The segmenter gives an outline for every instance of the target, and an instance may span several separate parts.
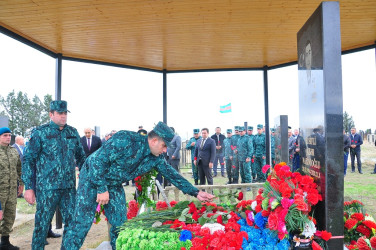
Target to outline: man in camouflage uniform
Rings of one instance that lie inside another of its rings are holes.
[[[266,178],[264,174],[262,172],[262,168],[266,163],[266,152],[265,139],[265,135],[263,132],[263,125],[258,123],[257,128],[257,135],[255,135],[254,142],[254,154],[253,158],[254,158],[255,169],[257,177],[256,182],[265,182]]]
[[[192,172],[195,184],[196,185],[198,185],[198,179],[199,179],[198,175],[198,171],[197,167],[194,163],[194,155],[196,144],[197,141],[201,138],[199,129],[195,129],[193,130],[194,136],[190,138],[186,145],[186,149],[191,150],[191,156]]]
[[[273,128],[269,129],[271,130],[271,134],[270,138],[271,142],[271,154],[272,166],[274,167],[276,163],[275,162],[275,129]]]
[[[239,126],[240,137],[238,141],[238,155],[239,167],[241,179],[241,183],[250,183],[252,182],[251,173],[251,161],[253,154],[253,146],[250,139],[246,133],[245,129],[242,125],[240,128]]]
[[[53,215],[57,206],[59,206],[61,211],[64,225],[64,232],[63,241],[66,236],[66,233],[72,225],[76,191],[76,183],[75,170],[76,166],[81,167],[85,159],[85,154],[80,141],[80,137],[76,129],[66,124],[67,118],[67,101],[52,101],[50,104],[50,110],[49,114],[51,121],[33,130],[31,136],[30,141],[25,150],[22,180],[24,181],[26,190],[24,196],[28,203],[34,204],[36,198],[37,205],[35,217],[35,225],[32,243],[32,249],[44,249],[45,241]],[[36,173],[35,193],[32,188],[33,172]]]
[[[239,175],[239,164],[237,150],[238,141],[240,137],[239,130],[239,126],[235,126],[235,134],[231,137],[232,141],[232,151],[233,149],[232,156],[230,156],[230,158],[232,161],[232,163],[235,168],[233,168],[232,175],[232,179],[233,177],[232,183],[234,184],[238,183]]]
[[[11,140],[11,130],[6,127],[0,128],[0,200],[0,202],[2,207],[4,219],[0,221],[0,232],[1,236],[0,249],[13,250],[20,249],[17,247],[12,245],[9,241],[9,235],[12,229],[16,215],[17,195],[22,194],[23,188],[23,184],[21,180],[21,161],[17,150],[9,145]],[[20,185],[17,191],[17,181],[19,181]]]
[[[167,163],[162,155],[173,138],[175,133],[165,124],[160,121],[151,132],[146,137],[130,131],[119,131],[112,137],[99,149],[90,156],[88,158],[81,169],[77,193],[74,217],[74,226],[70,228],[67,238],[63,240],[63,245],[62,249],[71,250],[79,250],[92,224],[97,205],[97,203],[104,205],[107,219],[112,226],[110,232],[112,249],[115,249],[118,232],[117,228],[123,224],[126,220],[126,203],[124,191],[122,187],[122,183],[135,178],[155,169],[174,185],[185,193],[196,197],[201,201],[208,201],[212,200],[214,196],[204,192],[200,191],[185,179],[171,166]]]
[[[224,141],[224,159],[226,166],[226,170],[228,179],[228,183],[226,184],[231,184],[232,182],[232,166],[233,166],[231,158],[232,156],[232,152],[233,152],[231,147],[232,139],[232,129],[227,129],[227,137]]]
[[[253,181],[253,183],[256,179],[256,172],[254,166],[255,168],[254,160],[252,156],[251,160],[251,164],[250,162],[251,168],[251,173]],[[256,135],[253,135],[253,126],[249,126],[248,129],[247,134],[252,144],[253,146],[254,144],[254,136]]]

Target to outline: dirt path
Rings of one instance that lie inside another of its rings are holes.
[[[13,229],[10,240],[12,244],[18,246],[22,250],[27,250],[31,249],[31,245],[32,237],[34,226],[34,220],[31,220]],[[87,236],[83,246],[81,249],[94,249],[101,243],[108,240],[108,233],[107,224],[103,217],[103,220],[96,225],[94,223]],[[49,245],[46,245],[45,250],[58,250],[61,246],[61,242],[62,238],[52,239],[53,238],[48,238]],[[58,233],[62,234],[63,229],[59,229],[54,231]]]

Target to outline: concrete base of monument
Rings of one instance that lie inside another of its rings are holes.
[[[93,249],[87,249],[90,250],[112,250],[112,248],[110,242],[111,241],[105,241],[101,243],[97,248]]]

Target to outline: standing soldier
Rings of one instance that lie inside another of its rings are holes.
[[[231,146],[232,140],[232,129],[227,129],[227,137],[224,141],[224,160],[226,165],[226,169],[228,180],[229,180],[227,184],[231,184],[232,182],[232,161],[230,157],[232,157],[232,150]]]
[[[235,168],[233,168],[232,175],[233,180],[232,181],[233,184],[237,184],[238,183],[239,175],[239,164],[238,160],[237,149],[238,141],[240,137],[239,132],[239,126],[235,126],[235,135],[232,136],[232,151],[233,149],[232,156],[230,156],[230,158],[232,161],[232,163]]]
[[[257,128],[257,135],[255,135],[254,142],[254,154],[253,158],[254,158],[255,169],[257,177],[256,182],[264,182],[266,179],[265,175],[262,172],[262,168],[266,163],[266,152],[265,139],[265,135],[263,132],[263,125],[258,123]]]
[[[198,185],[198,171],[197,167],[194,163],[194,154],[197,140],[198,140],[201,138],[199,129],[195,129],[193,130],[194,136],[190,138],[190,139],[186,145],[186,149],[191,150],[191,156],[192,172],[195,184],[196,185]]]
[[[66,236],[66,232],[72,225],[76,191],[76,185],[75,170],[76,166],[81,167],[85,160],[85,153],[81,144],[79,135],[76,129],[66,124],[67,120],[67,101],[52,101],[50,104],[50,110],[49,114],[51,122],[37,128],[32,131],[31,138],[24,155],[24,163],[22,176],[26,190],[24,196],[26,201],[31,204],[37,203],[35,218],[35,225],[32,242],[32,249],[44,249],[45,241],[53,215],[57,206],[61,209],[64,226],[64,232],[63,241]],[[32,187],[33,172],[36,173],[35,193]]]
[[[251,158],[251,171],[253,182],[255,182],[256,178],[256,172],[254,166],[255,168],[254,160],[255,159]],[[248,136],[250,139],[252,146],[254,145],[254,139],[253,130],[253,126],[249,126],[248,129]]]
[[[271,154],[272,166],[274,167],[276,163],[275,162],[275,128],[271,128],[270,131],[271,129],[271,138],[270,136],[271,144]]]
[[[242,125],[239,129],[240,133],[240,137],[238,141],[238,156],[240,175],[242,180],[241,183],[250,183],[252,182],[251,173],[251,161],[253,154],[253,146],[250,139],[246,133],[245,129]]]
[[[2,127],[0,131],[0,203],[2,207],[3,216],[3,220],[0,221],[0,232],[1,236],[0,249],[15,250],[20,249],[17,247],[12,245],[9,241],[9,235],[12,230],[16,214],[17,196],[23,193],[23,184],[21,180],[21,161],[17,150],[9,145],[11,140],[11,130],[6,127]],[[17,180],[20,184],[17,191]]]

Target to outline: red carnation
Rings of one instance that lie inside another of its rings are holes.
[[[270,165],[265,165],[262,167],[262,171],[265,175],[266,173],[270,167]]]
[[[256,213],[260,212],[262,209],[261,204],[258,204],[255,208]]]
[[[349,218],[351,219],[349,219],[346,221],[344,226],[349,230],[351,230],[357,225],[358,221],[355,219]]]
[[[368,238],[369,238],[371,234],[371,230],[367,227],[362,224],[360,225],[358,225],[356,229],[356,231],[364,235]]]
[[[372,248],[376,248],[376,236],[372,236],[374,237],[370,238],[370,243]]]
[[[355,213],[351,215],[351,218],[356,219],[358,221],[363,221],[364,219],[364,215],[361,213]]]
[[[237,198],[239,201],[243,200],[243,193],[241,192],[240,191]]]
[[[366,220],[361,223],[363,224],[369,228],[370,229],[376,229],[376,223],[372,221],[368,220]]]
[[[321,238],[326,241],[329,241],[327,240],[331,239],[332,235],[331,233],[324,230],[325,231],[321,231]]]
[[[268,210],[262,210],[262,216],[264,217],[268,217],[270,213]]]
[[[363,236],[364,237],[360,237],[357,241],[357,244],[356,244],[359,250],[371,250],[371,249],[367,243],[366,240],[367,239]]]
[[[223,224],[222,216],[220,214],[217,218],[217,222],[221,224]]]
[[[171,207],[174,207],[178,202],[174,200],[170,202]]]
[[[198,213],[196,212],[198,211],[194,211],[192,215],[192,219],[195,219],[193,220],[198,221],[199,217]]]
[[[194,214],[192,213],[197,212],[197,209],[194,203],[192,202],[188,205],[189,207],[190,208],[188,213],[190,214]]]

